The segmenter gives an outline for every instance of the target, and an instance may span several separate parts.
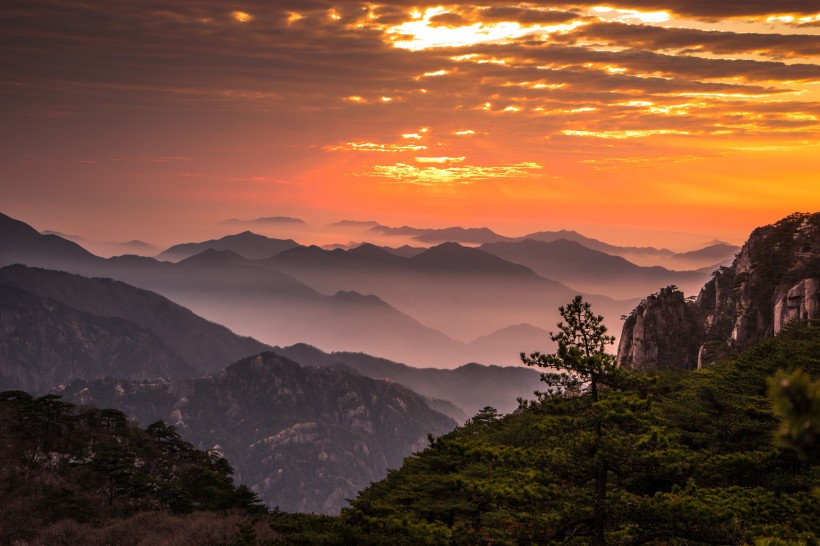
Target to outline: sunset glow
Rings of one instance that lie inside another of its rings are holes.
[[[0,170],[5,212],[30,219],[36,225],[95,237],[103,224],[117,223],[110,237],[126,240],[140,235],[168,244],[186,236],[225,234],[222,219],[234,217],[292,216],[320,226],[340,219],[375,219],[386,225],[486,226],[515,235],[539,229],[573,229],[601,238],[620,233],[624,243],[664,245],[669,232],[680,234],[681,245],[714,239],[740,240],[750,229],[798,210],[820,210],[820,12],[809,2],[676,2],[466,3],[408,5],[397,1],[227,4],[213,0],[174,3],[158,11],[134,0],[110,4],[12,0],[4,28]]]

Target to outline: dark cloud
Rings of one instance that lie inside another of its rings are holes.
[[[525,24],[551,24],[568,22],[578,17],[578,13],[563,11],[541,10],[531,9],[514,6],[497,6],[476,10],[477,18],[483,21],[493,22],[504,21],[515,21]]]
[[[820,65],[801,63],[788,64],[783,62],[708,58],[691,55],[671,55],[636,49],[617,51],[604,51],[586,47],[572,47],[545,43],[538,45],[528,45],[523,48],[520,44],[484,45],[469,48],[473,52],[479,52],[492,57],[517,59],[518,64],[526,62],[541,65],[548,63],[557,66],[573,66],[595,63],[603,66],[620,67],[639,74],[651,74],[666,76],[680,76],[690,79],[742,78],[751,81],[776,81],[791,82],[820,80]]]
[[[468,24],[470,23],[461,15],[457,13],[447,12],[432,16],[429,21],[432,26],[460,26]]]
[[[579,39],[593,40],[607,44],[650,49],[672,49],[696,51],[701,50],[719,54],[743,54],[754,53],[783,58],[820,55],[820,37],[812,35],[795,35],[709,31],[681,28],[673,28],[644,25],[633,25],[614,22],[600,22],[583,26],[571,33],[557,36],[558,40],[573,41]]]
[[[645,11],[667,11],[686,16],[707,20],[714,20],[732,17],[758,17],[776,14],[814,15],[820,12],[817,0],[646,0],[615,0],[603,3],[607,6],[622,9],[633,9]],[[573,7],[591,7],[603,5],[599,0],[580,0],[569,2],[558,2],[551,0],[536,0],[529,4],[546,8],[566,9]],[[442,3],[435,0],[386,0],[385,4],[409,6],[436,6]],[[494,6],[504,6],[510,3],[488,0],[483,4]],[[474,6],[476,4],[460,1],[447,2],[452,5]]]

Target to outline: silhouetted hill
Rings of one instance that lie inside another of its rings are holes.
[[[172,246],[165,250],[156,257],[162,260],[178,261],[203,252],[209,250],[231,251],[247,259],[261,259],[273,256],[285,250],[299,246],[296,242],[290,239],[283,240],[271,238],[253,233],[249,230],[238,234],[226,236],[222,238],[196,243],[185,243]]]
[[[694,270],[731,258],[738,248],[724,243],[713,244],[695,251],[677,254],[666,248],[621,246],[613,245],[581,234],[573,230],[540,231],[519,237],[510,237],[499,234],[485,227],[479,228],[452,227],[443,229],[430,229],[405,226],[397,228],[378,225],[372,228],[368,232],[380,235],[408,237],[416,241],[436,244],[450,242],[482,245],[503,242],[512,243],[524,241],[528,239],[550,243],[564,239],[581,244],[587,248],[615,256],[621,256],[642,266],[659,265],[678,270]]]
[[[407,245],[403,245],[395,248],[389,247],[381,247],[388,252],[395,255],[405,257],[407,258],[415,256],[425,251],[427,249],[423,247],[415,247]]]
[[[513,239],[520,241],[528,239],[545,242],[553,242],[561,239],[578,243],[590,249],[600,251],[608,254],[619,255],[631,253],[646,254],[660,256],[670,256],[674,254],[671,250],[665,249],[659,249],[652,247],[626,247],[609,244],[594,238],[590,238],[571,230],[560,230],[556,231],[542,231],[536,232],[520,237]]]
[[[520,353],[530,354],[534,352],[550,352],[554,350],[556,344],[551,341],[548,331],[529,324],[519,324],[508,326],[475,339],[468,344],[474,361],[479,361],[483,358],[500,365],[521,365]]]
[[[543,308],[556,308],[572,298],[576,291],[558,282],[540,277],[525,266],[513,263],[478,249],[465,247],[454,243],[446,243],[426,250],[412,257],[397,256],[372,245],[362,245],[356,249],[327,251],[314,247],[293,249],[258,263],[299,279],[323,292],[350,290],[378,295],[383,300],[434,328],[456,338],[467,341],[513,324],[524,322],[536,323],[543,320]],[[602,311],[616,309],[620,315],[627,306],[600,297]],[[400,355],[380,353],[385,356],[406,361],[411,360]],[[426,365],[441,365],[431,361]],[[471,359],[462,358],[461,363]]]
[[[454,274],[478,276],[535,279],[536,275],[527,267],[515,264],[479,249],[465,247],[457,243],[442,243],[408,259],[407,262],[412,270],[427,274],[437,275],[446,274],[450,275]]]
[[[17,287],[46,298],[58,301],[80,312],[93,315],[103,322],[107,318],[122,319],[149,331],[161,341],[164,348],[186,363],[188,371],[206,373],[217,371],[240,358],[266,350],[267,346],[251,338],[238,336],[223,326],[207,321],[190,311],[155,293],[109,279],[99,278],[91,279],[72,274],[16,265],[0,269],[0,285]],[[154,378],[159,377],[180,377],[180,374],[151,374],[147,371],[143,374],[119,374],[114,371],[109,374],[120,377]],[[146,346],[143,351],[152,351],[151,347]],[[97,376],[77,376],[89,379]],[[186,372],[186,376],[197,374]],[[118,356],[112,353],[112,360]],[[55,383],[46,386],[53,387]]]
[[[43,235],[27,224],[0,213],[0,266],[21,263],[29,265],[45,267],[58,267],[102,261],[76,243],[53,234]]]
[[[539,374],[533,370],[521,367],[504,367],[473,364],[450,370],[431,368],[417,368],[359,352],[340,352],[326,353],[305,343],[282,348],[276,347],[274,351],[307,366],[330,367],[340,363],[367,377],[388,379],[401,384],[425,396],[451,401],[470,416],[489,404],[505,414],[517,408],[517,397],[530,398],[540,383]]]
[[[52,388],[79,378],[90,379],[112,376],[135,379],[180,378],[197,375],[197,370],[182,359],[153,332],[134,323],[118,318],[97,316],[77,310],[56,300],[41,297],[17,287],[0,285],[0,323],[2,327],[0,339],[0,390],[20,389],[41,394]]]
[[[730,260],[740,251],[741,247],[722,242],[718,242],[698,250],[676,254],[670,257],[669,262],[671,267],[684,268],[691,268],[691,264],[713,263],[719,265]]]
[[[507,242],[484,244],[480,249],[515,263],[523,264],[542,276],[560,281],[584,292],[606,294],[617,294],[621,297],[637,297],[664,286],[675,284],[689,293],[697,291],[708,278],[704,273],[671,271],[660,266],[646,267],[638,266],[621,257],[590,249],[578,242],[561,239],[549,242],[526,239],[520,242]]]
[[[387,468],[399,466],[403,458],[427,444],[427,433],[439,435],[456,426],[451,419],[430,409],[423,397],[398,384],[350,374],[343,371],[301,366],[279,355],[265,353],[237,362],[216,375],[175,386],[169,384],[149,385],[112,381],[77,382],[67,387],[64,393],[67,399],[86,404],[106,405],[123,408],[144,423],[164,417],[187,440],[205,449],[215,446],[235,465],[238,481],[254,488],[269,505],[291,511],[335,513],[362,488],[386,475]]]

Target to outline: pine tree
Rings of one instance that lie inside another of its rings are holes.
[[[614,386],[622,377],[616,365],[615,356],[606,352],[606,346],[614,344],[614,337],[607,335],[607,329],[603,322],[603,316],[592,314],[591,305],[578,295],[566,306],[560,306],[559,311],[565,322],[557,323],[558,333],[550,333],[551,340],[559,344],[556,353],[548,354],[534,353],[529,356],[521,354],[522,361],[529,366],[544,368],[550,371],[541,372],[541,378],[549,387],[562,389],[557,392],[537,393],[541,396],[571,393],[587,388],[593,403],[598,401],[600,385]]]
[[[623,377],[616,365],[615,356],[606,352],[606,346],[614,344],[614,337],[608,335],[601,315],[595,315],[591,309],[591,304],[578,295],[568,305],[559,307],[559,311],[564,321],[557,323],[558,333],[550,333],[551,340],[558,343],[557,351],[551,354],[533,353],[529,357],[522,353],[521,358],[525,364],[550,370],[541,373],[541,379],[552,389],[544,393],[536,393],[541,397],[574,395],[590,397],[593,406],[599,402],[599,390],[602,385],[615,386]],[[601,418],[594,416],[594,440],[590,450],[590,456],[594,461],[595,468],[591,544],[596,545],[605,545],[607,478],[609,463],[606,456],[602,456],[603,431]]]

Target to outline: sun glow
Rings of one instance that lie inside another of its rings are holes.
[[[620,140],[634,138],[641,138],[659,135],[690,135],[688,131],[662,129],[655,129],[651,130],[631,130],[609,131],[568,130],[563,130],[562,133],[568,136],[593,137],[595,138]]]
[[[602,19],[618,21],[619,22],[638,22],[646,24],[654,24],[667,22],[671,19],[671,15],[665,11],[645,12],[629,9],[619,9],[603,6],[595,6],[590,10]]]
[[[230,14],[236,21],[242,23],[246,23],[252,21],[254,17],[250,14],[246,12],[240,11],[234,11]]]
[[[440,47],[459,47],[487,43],[506,43],[526,36],[535,35],[545,36],[550,34],[569,32],[587,23],[580,21],[550,25],[526,25],[516,22],[505,21],[488,23],[479,22],[458,26],[438,25],[433,18],[452,13],[443,7],[427,8],[423,13],[414,12],[414,20],[385,29],[395,47],[412,50],[421,50]]]

